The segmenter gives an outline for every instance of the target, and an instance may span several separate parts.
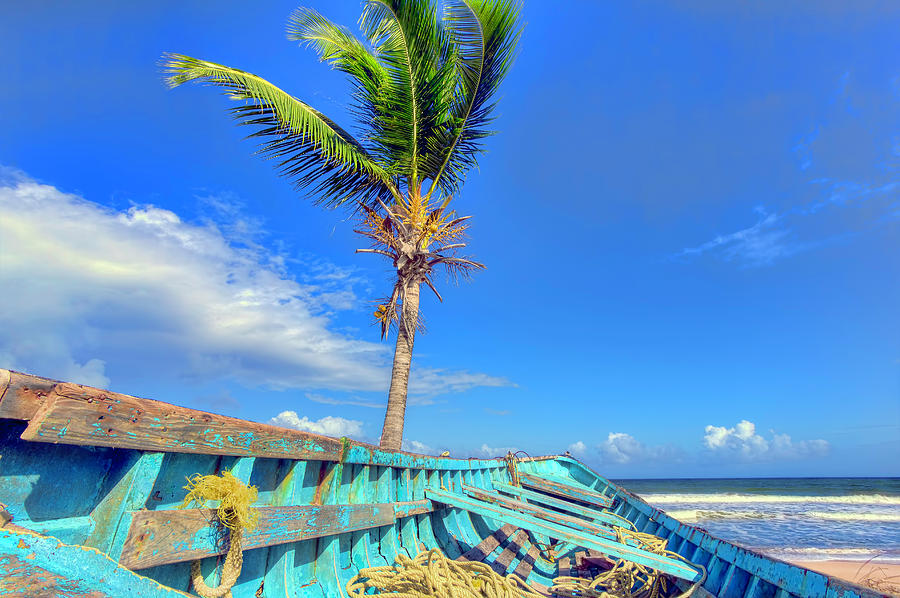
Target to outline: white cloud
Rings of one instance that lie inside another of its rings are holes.
[[[567,451],[573,455],[578,456],[583,456],[587,453],[588,449],[587,445],[582,441],[580,440],[568,446]]]
[[[363,421],[346,419],[341,417],[326,416],[318,420],[310,420],[307,416],[299,417],[295,411],[283,411],[270,420],[271,424],[333,437],[340,437],[344,436],[358,438],[362,436]]]
[[[676,460],[679,456],[678,451],[671,446],[648,446],[639,441],[629,434],[618,432],[611,432],[604,442],[600,443],[597,447],[603,461],[620,464],[660,460],[665,461]]]
[[[419,454],[434,455],[439,454],[438,450],[431,446],[416,440],[409,440],[405,439],[402,441],[401,450]]]
[[[485,443],[477,451],[478,456],[486,458],[504,457],[509,452],[515,453],[520,450],[518,447],[492,447]]]
[[[828,442],[824,440],[793,441],[789,435],[770,431],[772,437],[768,440],[756,432],[755,424],[747,420],[743,420],[730,428],[710,425],[706,426],[703,440],[705,447],[715,454],[747,461],[821,456],[827,454],[830,448]]]
[[[306,256],[295,268],[297,280],[286,273],[287,256],[262,247],[260,222],[240,216],[240,206],[230,198],[203,198],[207,212],[227,221],[188,223],[171,211],[152,206],[134,206],[124,211],[112,210],[32,180],[20,172],[0,168],[0,287],[6,290],[0,297],[0,366],[100,387],[109,386],[109,372],[163,372],[168,376],[203,381],[229,378],[248,386],[386,392],[389,380],[390,345],[365,341],[334,331],[331,312],[359,305],[352,286],[359,282],[345,269]],[[484,374],[414,368],[411,395],[432,396],[479,386],[502,386],[510,382]]]

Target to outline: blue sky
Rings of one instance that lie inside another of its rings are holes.
[[[409,449],[494,456],[514,447],[534,455],[571,451],[610,477],[797,475],[900,475],[900,40],[900,7],[895,3],[786,2],[733,6],[715,2],[537,2],[526,2],[520,55],[503,89],[496,135],[457,200],[457,211],[473,215],[469,248],[489,268],[457,287],[442,281],[443,304],[422,293],[427,332],[416,341],[406,435]],[[256,420],[372,440],[380,434],[393,342],[381,342],[371,317],[373,302],[391,288],[387,264],[352,251],[362,246],[344,212],[318,209],[277,176],[225,114],[229,102],[209,87],[164,88],[157,62],[164,51],[180,52],[258,73],[348,126],[349,85],[283,34],[292,3],[274,2],[255,8],[229,3],[26,3],[3,7],[0,29],[4,90],[0,95],[0,325],[0,366]],[[357,1],[306,3],[356,30]]]

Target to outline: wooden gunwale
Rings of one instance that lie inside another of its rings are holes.
[[[503,462],[499,459],[462,459],[426,456],[403,452],[386,452],[373,445],[347,439],[342,440],[286,428],[253,422],[76,384],[55,381],[18,372],[0,369],[0,375],[11,379],[0,395],[0,418],[17,419],[29,422],[21,438],[30,441],[153,451],[238,456],[314,460],[408,468],[458,470],[500,466]]]
[[[150,584],[155,596],[170,598],[187,589],[188,562],[142,565],[141,559],[155,550],[174,551],[176,541],[141,553],[141,531],[170,532],[162,518],[189,516],[180,529],[208,533],[210,511],[172,511],[170,497],[160,510],[153,509],[158,487],[167,493],[183,484],[181,471],[212,473],[228,466],[243,481],[257,484],[264,471],[271,480],[262,509],[271,530],[279,517],[293,521],[294,529],[261,534],[245,555],[244,570],[234,596],[253,596],[265,585],[265,595],[337,598],[347,580],[361,567],[392,563],[398,554],[413,555],[417,550],[436,546],[457,556],[478,545],[506,522],[507,510],[454,507],[431,510],[442,486],[458,498],[465,485],[492,494],[510,482],[503,459],[463,459],[385,452],[371,445],[254,423],[163,403],[0,369],[0,419],[26,422],[23,455],[40,458],[42,447],[54,444],[118,448],[82,452],[78,458],[88,462],[105,459],[129,464],[130,469],[103,492],[109,492],[92,510],[45,520],[48,526],[88,538],[72,547],[47,536],[35,536],[34,546],[47,545],[44,554],[76,554],[70,572],[95,565],[98,551],[141,570],[164,585]],[[669,543],[694,561],[711,564],[707,588],[722,593],[723,598],[802,597],[818,596],[873,597],[878,593],[745,550],[675,520],[571,458],[550,456],[518,459],[521,474],[563,483],[577,491],[572,504],[586,511],[624,515],[640,528],[671,538]],[[542,559],[541,550],[519,533],[502,551],[500,545],[491,551],[495,567],[522,571],[539,590],[573,558],[573,545],[592,544],[590,535],[574,533],[554,564]],[[298,514],[343,509],[357,514],[316,530]],[[208,582],[215,583],[216,556],[222,552],[212,541],[187,558],[201,557]],[[160,431],[142,436],[140,432],[161,420],[177,422],[177,444]],[[612,502],[612,508],[595,511],[582,506],[584,496]],[[539,519],[534,530],[563,534],[566,528]],[[141,585],[148,579],[120,570],[110,577]],[[16,530],[42,523],[25,517],[3,529]],[[24,557],[12,539],[0,539],[13,558]],[[529,529],[532,517],[519,512],[514,529]],[[6,489],[21,492],[12,485],[5,488],[0,474],[0,502]],[[276,464],[290,464],[287,474],[276,473]],[[101,435],[94,423],[113,422]],[[25,511],[19,494],[17,517]],[[90,587],[77,597],[93,595]],[[5,428],[19,434],[21,426]],[[0,578],[0,595],[7,588]],[[103,481],[86,478],[99,487]],[[38,575],[41,563],[32,563]]]

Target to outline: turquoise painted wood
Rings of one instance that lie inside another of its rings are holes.
[[[495,518],[531,530],[568,541],[586,548],[595,549],[613,557],[621,557],[637,563],[647,565],[686,580],[693,581],[701,577],[700,572],[676,560],[664,558],[636,547],[619,543],[610,538],[608,534],[602,535],[590,535],[576,528],[563,525],[500,507],[459,494],[438,490],[427,490],[425,495],[433,500],[477,514]]]
[[[622,527],[626,529],[635,529],[632,522],[607,510],[602,511],[589,508],[524,488],[496,481],[493,486],[497,491],[515,496],[521,499],[569,512],[592,520]]]
[[[498,572],[520,571],[535,588],[546,588],[564,567],[574,566],[576,552],[589,548],[654,564],[683,578],[694,579],[694,569],[613,541],[609,526],[626,520],[637,529],[667,538],[669,547],[710,571],[703,589],[721,598],[874,597],[873,592],[743,549],[675,520],[566,455],[520,459],[516,467],[527,487],[514,487],[504,459],[460,459],[383,451],[371,445],[277,428],[106,391],[0,369],[0,598],[26,596],[106,597],[137,596],[164,598],[189,595],[190,559],[199,558],[207,584],[217,585],[223,538],[205,510],[178,511],[187,476],[228,470],[258,488],[262,524],[245,549],[242,573],[232,592],[235,598],[340,598],[348,581],[362,568],[393,563],[396,557],[436,547],[454,559],[480,545],[508,524],[516,530],[488,550],[486,559]],[[494,503],[478,500],[477,496],[502,497]],[[552,540],[557,542],[554,556],[545,551]]]

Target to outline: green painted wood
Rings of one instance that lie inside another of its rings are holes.
[[[432,500],[469,511],[481,515],[485,515],[526,529],[571,542],[580,546],[596,549],[608,555],[625,559],[646,565],[689,581],[693,581],[700,577],[700,573],[682,562],[660,556],[644,550],[601,537],[589,535],[551,522],[470,498],[466,496],[439,490],[426,490],[426,496]]]
[[[612,500],[608,497],[583,487],[578,487],[570,483],[560,479],[553,479],[546,477],[540,477],[522,473],[520,477],[522,485],[536,490],[598,506],[603,508],[607,508],[611,506]]]
[[[600,511],[579,505],[524,488],[498,482],[494,482],[493,486],[495,490],[520,497],[529,501],[564,510],[594,520],[634,530],[634,524],[630,521],[609,511]]]

